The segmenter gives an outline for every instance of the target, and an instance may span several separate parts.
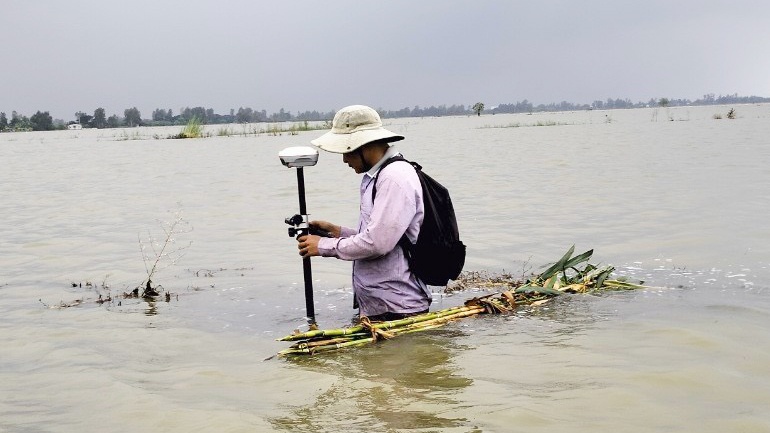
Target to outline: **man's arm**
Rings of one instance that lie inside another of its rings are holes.
[[[369,222],[361,232],[348,237],[336,238],[306,239],[308,243],[307,247],[309,253],[317,250],[319,255],[336,257],[345,260],[355,260],[379,257],[388,253],[394,248],[411,223],[417,211],[415,194],[410,188],[402,184],[402,180],[394,176],[390,177],[382,176],[378,182],[376,199],[371,210]],[[366,194],[363,200],[371,200],[371,194]]]

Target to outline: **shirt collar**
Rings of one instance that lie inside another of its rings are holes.
[[[384,162],[391,158],[399,153],[395,146],[391,145],[380,160],[366,173],[369,177],[373,178],[376,176]]]

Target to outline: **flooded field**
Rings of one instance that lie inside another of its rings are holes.
[[[552,432],[641,431],[770,432],[770,230],[766,221],[770,206],[770,104],[386,120],[386,127],[408,137],[397,147],[451,190],[468,255],[466,270],[523,275],[559,258],[573,243],[579,251],[595,249],[593,262],[616,266],[618,274],[644,280],[652,288],[633,292],[566,296],[549,305],[506,316],[476,318],[369,347],[300,359],[267,359],[288,345],[274,340],[305,324],[301,261],[283,219],[297,212],[296,172],[282,166],[276,154],[287,146],[306,145],[323,131],[276,135],[232,134],[199,139],[169,140],[181,128],[148,128],[15,133],[0,133],[0,265],[0,432],[273,431]],[[322,154],[318,165],[304,170],[310,216],[352,226],[357,219],[359,178],[336,155]],[[353,318],[349,263],[319,257],[313,261],[317,321],[324,327],[340,327]],[[163,226],[181,217],[187,224],[172,244],[179,256],[152,279],[171,295],[169,303],[120,298],[147,278],[140,245],[164,236]],[[435,287],[433,310],[459,304],[479,293],[470,291],[447,295]],[[734,107],[736,119],[723,118]],[[233,132],[249,130],[234,124]]]

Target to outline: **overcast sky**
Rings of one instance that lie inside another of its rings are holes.
[[[643,101],[658,97],[697,99],[707,93],[770,96],[770,1],[658,0],[505,0],[390,0],[386,1],[252,0],[134,0],[130,1],[44,0],[4,0],[0,5],[0,109],[10,117],[12,110],[28,116],[41,109],[62,120],[73,120],[76,110],[92,114],[96,108],[105,107],[108,116],[135,106],[149,119],[154,109],[203,106],[223,115],[242,106],[269,112],[331,111],[353,103],[392,109],[484,102],[488,106],[527,100],[535,104],[565,101],[580,103],[619,98]]]

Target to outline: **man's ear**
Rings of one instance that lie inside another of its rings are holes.
[[[377,163],[382,156],[388,151],[389,145],[387,140],[378,140],[366,144],[360,148],[362,150],[361,154],[362,158],[365,158],[364,163],[372,166]]]

